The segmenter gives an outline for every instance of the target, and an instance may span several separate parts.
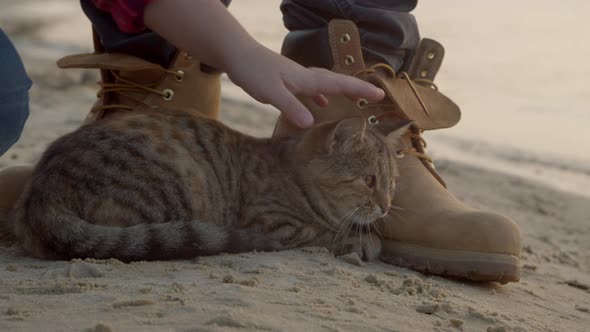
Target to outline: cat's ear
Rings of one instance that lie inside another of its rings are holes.
[[[361,117],[355,117],[351,118],[347,118],[335,122],[331,124],[329,133],[326,137],[325,141],[326,145],[326,150],[328,153],[332,153],[340,147],[344,145],[345,142],[353,137],[358,137],[361,141],[367,128],[367,121]]]
[[[367,124],[365,119],[360,117],[348,118],[341,120],[322,123],[309,128],[304,134],[299,144],[298,150],[304,158],[312,158],[318,155],[330,154],[334,152],[353,136],[358,136],[361,140],[364,132],[367,128]]]
[[[396,119],[388,118],[381,121],[375,125],[378,130],[386,137],[388,141],[397,143],[401,138],[410,128],[414,123],[414,121],[405,119]]]

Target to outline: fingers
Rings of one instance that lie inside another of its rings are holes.
[[[271,104],[281,111],[287,120],[300,128],[307,128],[313,125],[314,121],[312,114],[308,110],[286,87],[281,92],[275,95],[269,102]],[[327,106],[327,99],[323,96],[321,96],[324,100]]]
[[[328,99],[323,95],[321,94],[316,96],[315,96],[312,98],[313,100],[318,106],[323,107],[327,106],[329,103]]]
[[[332,95],[344,95],[352,100],[357,100],[360,98],[364,98],[370,101],[378,101],[384,98],[385,94],[383,90],[370,83],[361,80],[354,77],[331,72],[327,70],[318,68],[308,68],[313,74],[310,81],[300,87],[300,91],[294,93],[309,96],[316,96],[321,94]]]
[[[305,74],[290,80],[283,80],[285,87],[280,94],[275,94],[273,100],[269,102],[277,107],[286,118],[291,122],[301,128],[307,128],[313,124],[313,116],[309,111],[294,95],[311,97],[318,106],[323,107],[327,106],[329,102],[325,95],[343,95],[354,101],[363,98],[369,101],[378,101],[384,98],[384,91],[372,84],[353,77],[335,73],[324,69],[316,68],[311,68],[303,73]]]

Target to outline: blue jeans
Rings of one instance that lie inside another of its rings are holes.
[[[289,30],[317,29],[326,26],[331,19],[344,19],[351,20],[358,26],[364,58],[370,62],[383,62],[388,64],[397,71],[401,68],[407,69],[415,50],[419,46],[420,36],[416,20],[410,13],[417,5],[418,0],[282,0],[281,7],[285,27]]]
[[[365,59],[374,62],[383,62],[387,63],[397,70],[408,64],[413,52],[418,46],[420,38],[416,21],[410,13],[416,6],[418,0],[282,0],[281,9],[285,26],[290,30],[313,29],[325,27],[332,18],[349,19],[356,23],[360,31],[361,42]],[[175,47],[153,32],[148,30],[133,34],[120,32],[110,15],[99,10],[93,5],[92,0],[80,0],[82,8],[100,37],[101,43],[107,52],[118,52],[137,56],[149,61],[168,67],[176,51]],[[232,0],[221,0],[227,7]]]
[[[0,28],[0,155],[7,151],[20,137],[25,123],[29,114],[29,98],[28,91],[32,84],[26,73],[22,62],[16,50],[11,42]]]

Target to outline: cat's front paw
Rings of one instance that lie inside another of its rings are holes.
[[[362,237],[358,236],[353,237],[351,236],[347,238],[340,243],[335,246],[334,251],[334,255],[342,255],[347,254],[352,252],[356,252],[364,261],[370,261],[374,260],[379,257],[382,247],[381,239],[375,235],[369,234],[362,234]]]
[[[236,253],[255,251],[264,252],[269,252],[285,250],[286,248],[279,242],[270,238],[265,234],[256,230],[250,229],[242,229],[238,230],[235,230],[228,239],[230,248],[229,252]]]

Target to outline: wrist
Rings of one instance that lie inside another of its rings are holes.
[[[253,62],[258,61],[265,56],[265,53],[269,51],[267,48],[249,36],[246,38],[242,38],[238,41],[229,44],[225,49],[222,56],[222,70],[226,72],[230,75],[244,65],[248,66],[253,64]]]

